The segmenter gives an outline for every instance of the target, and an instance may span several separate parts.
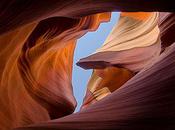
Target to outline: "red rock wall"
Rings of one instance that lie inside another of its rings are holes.
[[[162,129],[171,130],[175,128],[175,106],[174,95],[175,71],[174,64],[175,52],[174,39],[173,35],[174,31],[174,13],[162,14],[159,23],[161,44],[162,44],[161,54],[156,57],[149,65],[140,68],[136,71],[123,66],[118,65],[111,69],[109,68],[98,70],[98,75],[103,78],[100,86],[113,85],[108,89],[111,90],[110,95],[105,95],[103,99],[98,97],[99,101],[83,109],[78,113],[72,114],[76,106],[76,101],[73,95],[73,91],[71,82],[72,78],[72,66],[74,49],[76,45],[76,40],[89,31],[95,31],[101,22],[106,22],[110,20],[110,13],[104,13],[102,12],[121,11],[173,11],[174,9],[172,2],[160,1],[133,0],[132,2],[128,0],[108,0],[104,1],[98,0],[88,0],[84,1],[74,0],[36,0],[2,0],[0,3],[0,87],[0,130],[9,130],[15,128],[23,130],[33,130],[40,129],[44,130],[69,129],[124,129],[128,130],[145,129]],[[115,87],[115,77],[116,73],[124,71],[123,77],[119,75],[118,79],[122,79],[122,83]],[[157,53],[157,49],[154,45],[152,49]],[[142,48],[144,53],[146,48]],[[120,55],[126,56],[126,54],[118,54]],[[99,65],[104,65],[100,61]],[[142,16],[137,18],[144,19]],[[126,17],[127,13],[122,16]]]

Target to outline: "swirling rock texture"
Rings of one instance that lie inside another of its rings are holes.
[[[37,130],[76,129],[118,129],[132,130],[141,129],[148,129],[171,130],[175,129],[175,92],[175,62],[173,59],[175,58],[174,31],[174,24],[175,18],[174,13],[159,13],[154,11],[174,11],[175,8],[171,2],[159,1],[133,0],[132,2],[128,0],[88,0],[84,1],[76,0],[36,0],[2,0],[0,4],[0,79],[0,130],[9,130],[14,128],[18,130]],[[119,21],[113,29],[103,45],[93,54],[81,60],[76,64],[86,69],[93,69],[93,73],[88,84],[85,98],[80,112],[73,114],[76,105],[76,101],[73,95],[73,91],[71,82],[72,78],[72,68],[74,51],[76,44],[76,40],[89,31],[95,31],[101,22],[106,22],[110,20],[110,11],[122,11]],[[151,12],[136,12],[128,13],[131,11],[153,11]]]
[[[86,58],[80,60],[77,64],[82,67],[87,68],[97,69],[95,71],[99,71],[105,76],[96,76],[101,78],[95,79],[92,76],[93,83],[94,85],[90,84],[88,87],[87,93],[92,93],[93,96],[86,96],[84,101],[87,107],[87,102],[94,97],[98,98],[107,93],[113,92],[113,91],[121,86],[136,73],[143,69],[146,65],[155,59],[160,55],[161,47],[159,36],[160,33],[157,22],[158,20],[158,13],[121,13],[121,17],[120,17],[119,21],[111,33],[106,40],[102,47],[98,49],[96,53]],[[116,66],[114,67],[119,69],[115,72],[114,68],[111,71],[111,66]],[[123,71],[123,68],[128,69],[128,70]],[[106,92],[105,90],[109,88]],[[110,88],[114,88],[111,90]],[[114,82],[111,81],[116,81]]]

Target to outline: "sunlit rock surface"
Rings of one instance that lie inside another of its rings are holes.
[[[155,11],[173,11],[174,8],[171,2],[154,1],[136,0],[131,2],[127,0],[109,0],[105,1],[99,0],[88,0],[84,1],[76,0],[43,0],[26,0],[12,1],[2,0],[0,4],[0,97],[0,130],[10,130],[14,128],[21,130],[27,130],[86,129],[123,129],[127,130],[148,129],[171,130],[175,128],[175,92],[175,62],[173,59],[175,58],[174,31],[174,13],[159,13]],[[82,37],[86,32],[97,30],[100,23],[110,21],[110,11],[122,11],[119,22],[115,26],[103,45],[93,54],[81,60],[77,63],[84,68],[89,69],[94,69],[93,73],[89,81],[86,94],[82,108],[79,113],[72,114],[76,106],[76,101],[73,94],[72,83],[72,69],[74,49],[78,38]],[[128,11],[153,11],[153,12],[137,12],[128,13]]]
[[[95,69],[87,86],[87,90],[86,95],[83,102],[82,109],[100,100],[113,92],[120,87],[127,81],[134,76],[134,73],[124,68],[112,67],[108,67],[104,69]]]
[[[161,48],[160,39],[159,37],[160,31],[158,27],[158,13],[122,13],[120,17],[119,21],[115,27],[113,29],[111,33],[106,40],[102,47],[97,50],[96,53],[90,56],[79,61],[78,64],[80,66],[87,69],[92,68],[103,68],[109,66],[117,66],[126,68],[134,72],[137,72],[144,68],[145,65],[152,60],[159,56]]]
[[[84,105],[82,106],[87,106],[87,101],[89,105],[92,102],[88,101],[93,97],[97,100],[101,99],[107,95],[120,87],[138,72],[144,68],[148,64],[149,64],[160,55],[161,48],[160,37],[159,39],[160,31],[158,25],[159,14],[157,12],[151,13],[138,12],[136,13],[121,13],[121,15],[118,22],[106,40],[102,47],[98,49],[93,55],[86,58],[80,60],[77,64],[78,65],[86,69],[95,69],[93,75],[94,75],[91,79],[87,89],[86,96],[84,100]],[[107,76],[102,76],[101,77],[96,74],[96,72],[100,71],[106,75],[107,72]],[[109,66],[115,66],[118,70],[113,69]],[[123,71],[124,67],[126,69]],[[105,71],[108,70],[108,72]],[[94,100],[91,101],[94,102]]]
[[[108,21],[110,17],[110,13],[105,13],[85,17],[80,19],[74,19],[59,17],[54,17],[46,19],[40,22],[27,25],[13,31],[5,34],[0,37],[1,44],[5,44],[0,48],[2,48],[0,61],[2,62],[1,66],[1,70],[0,105],[1,103],[0,112],[1,116],[0,121],[0,127],[3,129],[10,129],[16,127],[23,126],[48,120],[57,118],[73,113],[76,106],[76,102],[73,95],[72,82],[72,70],[73,56],[74,50],[76,43],[76,39],[84,34],[88,31],[96,30],[100,23],[104,21]]]

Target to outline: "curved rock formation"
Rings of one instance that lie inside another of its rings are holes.
[[[144,67],[159,56],[161,50],[161,46],[159,36],[158,19],[159,18],[158,13],[150,13],[138,12],[136,13],[121,13],[119,21],[110,34],[101,48],[97,49],[96,53],[86,58],[80,60],[77,64],[82,67],[88,69],[86,68],[96,69],[93,71],[101,71],[101,73],[107,73],[107,76],[99,77],[103,79],[97,78],[97,74],[93,73],[93,76],[96,76],[96,78],[92,77],[88,86],[86,94],[83,105],[83,107],[95,102],[93,99],[99,100],[108,95],[123,85],[127,81],[136,73],[143,69]],[[111,69],[111,66],[119,70]],[[95,70],[99,68],[101,70]],[[111,70],[107,72],[105,70]],[[113,88],[112,90],[109,88]]]
[[[0,70],[1,74],[0,97],[0,105],[1,103],[0,112],[0,128],[7,130],[15,127],[24,126],[42,121],[46,121],[64,116],[73,113],[76,106],[76,102],[73,95],[72,82],[72,68],[74,48],[75,48],[77,38],[81,37],[83,35],[88,31],[96,30],[101,22],[108,21],[110,17],[110,13],[103,13],[80,18],[82,19],[73,19],[61,17],[56,17],[48,18],[37,23],[30,24],[17,29],[11,32],[6,33],[0,36],[0,41],[3,46],[1,46],[0,58],[1,65]]]
[[[73,114],[69,116],[51,121],[16,129],[19,130],[33,130],[42,129],[44,130],[69,129],[116,129],[134,130],[141,129],[149,129],[170,130],[175,128],[175,111],[174,113],[175,105],[174,98],[175,96],[174,91],[175,79],[174,81],[175,73],[174,61],[175,55],[175,44],[173,44],[174,40],[164,51],[151,62],[151,64],[148,64],[143,68],[137,74],[121,87],[105,98],[99,101],[92,105],[90,105],[84,109],[81,110],[81,112]],[[97,73],[102,76],[104,73]]]
[[[124,68],[110,67],[108,67],[104,69],[95,69],[93,73],[87,86],[86,96],[85,97],[83,103],[82,108],[84,108],[92,104],[93,104],[98,101],[110,94],[120,87],[127,81],[134,76],[134,73]]]
[[[113,30],[106,40],[102,47],[97,50],[95,54],[92,55],[79,61],[77,64],[78,65],[84,68],[102,68],[110,66],[117,66],[126,68],[134,72],[138,72],[139,71],[149,62],[155,58],[160,55],[161,46],[159,36],[159,30],[157,22],[158,20],[158,13],[122,13],[118,23],[117,24],[113,29]]]
[[[76,18],[89,15],[92,14],[105,12],[114,11],[168,11],[175,11],[174,5],[174,1],[154,0],[149,0],[151,1],[143,0],[132,0],[132,5],[130,1],[131,0],[103,0],[105,1],[99,0],[88,0],[84,1],[80,0],[51,0],[53,1],[47,0],[24,0],[26,1],[20,0],[1,0],[0,7],[0,32],[1,34],[9,31],[26,24],[32,23],[37,21],[38,22],[44,19],[51,17],[63,17]]]
[[[175,92],[174,84],[175,86],[175,65],[174,67],[175,61],[171,59],[175,59],[175,44],[172,44],[166,52],[162,53],[159,58],[155,61],[154,65],[148,67],[143,70],[135,76],[130,80],[123,86],[109,96],[90,106],[78,113],[76,113],[66,117],[48,122],[21,128],[16,129],[19,130],[60,130],[58,129],[67,130],[79,129],[84,130],[93,130],[91,129],[100,130],[118,130],[122,129],[129,130],[133,130],[148,129],[153,130],[157,129],[162,130],[171,130],[175,128],[175,111],[174,113],[175,105],[175,101],[174,99],[175,95],[174,90]]]
[[[160,13],[159,28],[158,25],[158,13],[154,12],[150,13],[141,12],[127,13],[127,11],[172,11],[175,9],[171,1],[159,1],[133,0],[132,5],[130,0],[88,0],[84,1],[76,0],[41,0],[10,0],[2,0],[0,4],[0,68],[0,130],[9,130],[15,128],[19,130],[33,130],[40,129],[44,130],[71,129],[123,129],[127,130],[148,129],[170,130],[175,128],[175,107],[174,95],[175,72],[174,61],[175,55],[174,34],[174,13]],[[121,14],[120,21],[110,35],[103,46],[93,55],[80,61],[78,64],[85,68],[92,68],[94,71],[88,85],[87,92],[81,112],[72,114],[76,106],[76,101],[73,95],[72,82],[72,71],[73,55],[76,44],[76,40],[89,31],[95,31],[101,22],[106,22],[110,20],[110,12],[115,10],[126,11]],[[160,38],[163,46],[161,49],[161,44]]]
[[[167,13],[163,12],[165,13],[160,13],[160,19],[159,24],[161,32],[161,35],[162,47],[165,48],[170,45],[175,41],[175,37],[173,35],[175,32],[175,21],[174,23],[175,19],[175,15],[174,13],[166,12]]]

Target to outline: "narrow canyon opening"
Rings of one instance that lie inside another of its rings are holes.
[[[82,58],[88,56],[93,53],[103,44],[107,37],[110,33],[112,29],[117,23],[120,13],[118,12],[114,12],[111,14],[111,18],[109,22],[107,22],[101,23],[97,30],[93,32],[89,32],[85,35],[78,39],[74,54],[74,58],[73,71],[72,81],[74,93],[74,95],[77,101],[77,106],[75,112],[79,111],[81,104],[82,106],[83,98],[84,98],[87,85],[88,82],[92,73],[92,69],[86,70],[85,70],[75,64]]]

